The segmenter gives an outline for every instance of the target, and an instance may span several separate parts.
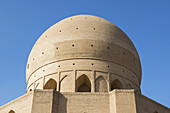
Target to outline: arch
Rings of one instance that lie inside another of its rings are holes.
[[[117,79],[111,82],[111,91],[115,89],[121,89],[122,87],[122,86],[121,82]]]
[[[76,81],[76,92],[91,92],[91,83],[89,79],[86,75],[81,75]]]
[[[56,90],[57,86],[57,82],[53,79],[49,79],[47,83],[44,85],[44,89],[52,89]]]
[[[16,113],[12,110],[10,110],[9,113]]]
[[[129,84],[125,87],[128,89],[133,89],[131,85]]]
[[[71,74],[67,72],[67,75],[62,76],[64,77],[60,76],[60,78],[62,78],[59,83],[59,91],[62,92],[71,92],[75,90],[74,88],[73,90],[72,84],[73,84],[72,80],[73,82]]]
[[[37,88],[39,84],[40,83],[38,83],[35,88],[36,90]]]
[[[95,80],[95,88],[96,92],[107,92],[108,90],[107,83],[105,79],[101,76],[99,77]]]

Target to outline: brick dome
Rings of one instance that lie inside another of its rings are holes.
[[[80,78],[83,80],[89,79],[90,85],[86,84],[87,86],[93,88],[90,90],[96,90],[96,85],[92,86],[95,82],[101,75],[106,81],[107,91],[111,90],[113,80],[118,80],[121,84],[121,88],[133,88],[140,91],[141,73],[141,66],[139,57],[137,52],[133,44],[126,34],[116,26],[110,22],[102,18],[90,15],[76,15],[62,20],[51,27],[43,33],[37,41],[32,49],[28,59],[26,73],[27,89],[37,89],[35,88],[43,89],[45,84],[51,79],[55,80],[56,84],[57,90],[68,92],[73,92],[79,90],[75,88],[82,84],[75,81],[82,75],[86,75],[85,78]],[[68,78],[66,77],[71,77],[63,83],[63,87],[61,81]],[[102,88],[105,90],[105,87]],[[71,82],[68,81],[71,80]]]

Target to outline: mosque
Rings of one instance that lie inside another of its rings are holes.
[[[27,89],[26,94],[0,107],[0,113],[170,113],[170,109],[141,94],[141,90],[140,86],[141,82],[142,74],[140,59],[136,48],[126,34],[116,26],[110,22],[102,18],[90,15],[76,15],[62,20],[51,27],[41,35],[33,47],[28,59],[26,70]]]

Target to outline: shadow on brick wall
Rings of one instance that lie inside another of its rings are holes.
[[[52,105],[53,109],[52,107],[52,113],[67,113],[67,100],[64,96],[64,95],[54,90],[53,93],[54,91],[53,96],[53,107]]]

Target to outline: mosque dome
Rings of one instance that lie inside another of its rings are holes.
[[[27,92],[28,92],[34,89],[56,89],[57,91],[64,92],[108,92],[114,89],[128,89],[132,88],[139,92],[140,92],[141,74],[141,68],[140,59],[136,49],[131,41],[125,33],[116,26],[110,22],[102,18],[96,16],[88,15],[77,15],[62,20],[57,23],[44,32],[37,41],[33,47],[30,54],[28,59],[26,72],[27,88]]]

